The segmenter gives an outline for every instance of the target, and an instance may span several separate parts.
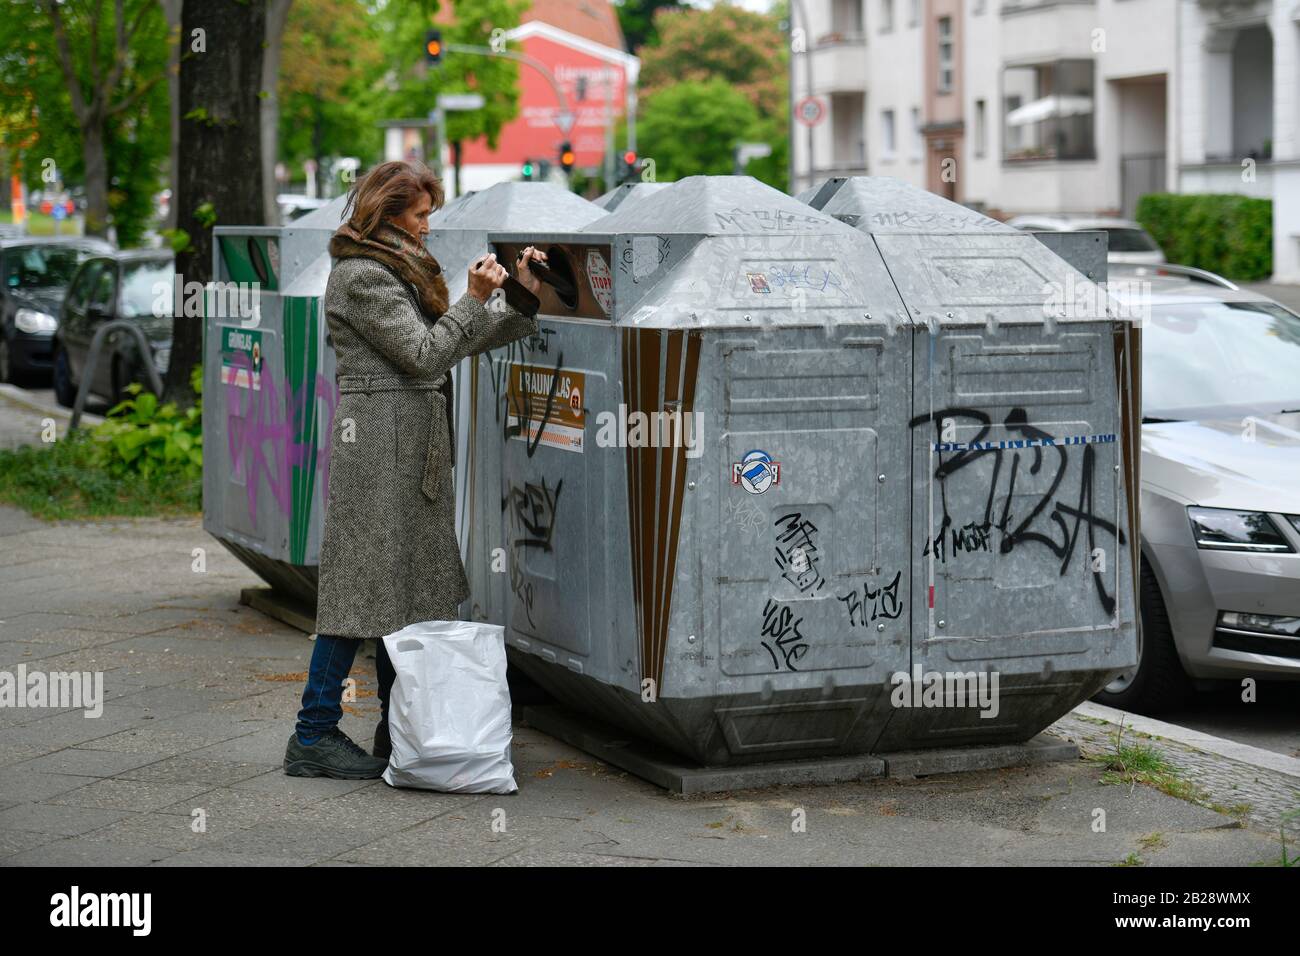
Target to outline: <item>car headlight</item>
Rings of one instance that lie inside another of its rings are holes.
[[[15,312],[15,324],[18,329],[26,333],[51,333],[57,330],[57,318],[51,314],[32,309],[20,308]]]
[[[1290,552],[1294,550],[1267,514],[1260,512],[1198,507],[1189,507],[1187,511],[1197,546],[1203,549],[1254,552]]]

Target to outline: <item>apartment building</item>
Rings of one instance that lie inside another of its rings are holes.
[[[1140,195],[1151,191],[1229,192],[1270,197],[1274,202],[1275,278],[1300,282],[1300,3],[1295,0],[792,0],[792,87],[796,102],[812,92],[824,105],[824,116],[811,130],[795,124],[793,186],[797,191],[830,175],[888,174],[1000,217],[1031,212],[1132,215]]]

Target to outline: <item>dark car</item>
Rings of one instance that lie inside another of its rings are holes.
[[[152,355],[142,357],[135,337],[125,330],[110,331],[105,338],[88,390],[114,403],[130,396],[125,388],[134,381],[149,385],[146,361],[151,361],[163,376],[169,363],[173,328],[174,261],[171,251],[141,250],[96,257],[83,262],[68,288],[56,337],[53,374],[56,399],[67,408],[73,405],[85,369],[94,335],[105,323],[121,319],[138,323],[150,344]]]
[[[113,247],[105,241],[89,238],[36,238],[22,236],[0,239],[0,382],[12,382],[32,373],[48,375],[52,367],[53,339],[66,290],[78,266],[90,256],[112,253]]]

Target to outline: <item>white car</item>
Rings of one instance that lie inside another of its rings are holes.
[[[1118,676],[1097,695],[1098,701],[1128,710],[1159,711],[1179,704],[1197,681],[1229,680],[1300,680],[1300,373],[1300,317],[1273,301],[1202,270],[1169,265],[1157,267],[1120,267],[1110,270],[1116,299],[1132,308],[1135,295],[1150,303],[1150,314],[1142,320],[1141,597],[1138,667]]]
[[[1125,219],[1098,217],[1077,217],[1022,215],[1008,220],[1006,224],[1023,231],[1092,231],[1101,230],[1109,233],[1108,262],[1114,264],[1158,264],[1166,262],[1165,254],[1161,248],[1139,223]]]

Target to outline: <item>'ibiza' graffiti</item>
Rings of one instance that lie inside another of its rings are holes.
[[[256,524],[258,500],[263,478],[282,514],[293,514],[293,468],[314,468],[312,480],[319,474],[323,495],[328,493],[328,473],[331,449],[328,437],[331,433],[339,396],[337,385],[318,372],[314,381],[297,389],[277,381],[267,364],[263,363],[260,374],[260,388],[253,389],[239,385],[236,381],[250,381],[253,370],[251,360],[242,353],[235,353],[230,360],[234,369],[249,373],[244,377],[235,376],[226,386],[227,430],[228,453],[235,476],[245,484],[250,519]],[[326,415],[312,428],[310,419],[315,411],[311,404],[317,396],[324,400]],[[321,449],[316,448],[320,434],[328,436]]]
[[[861,589],[852,591],[844,595],[837,595],[837,599],[845,604],[851,627],[867,626],[871,622],[880,619],[898,619],[903,611],[903,603],[899,596],[899,589],[901,578],[901,571],[897,571],[889,583],[874,589],[865,581]]]
[[[911,419],[912,429],[933,422],[941,440],[935,444],[939,459],[932,477],[938,482],[942,516],[933,540],[927,541],[922,553],[942,561],[961,552],[992,551],[992,541],[996,536],[999,554],[1008,554],[1021,544],[1041,545],[1060,561],[1060,573],[1063,577],[1069,569],[1082,531],[1086,530],[1088,552],[1095,552],[1099,532],[1109,535],[1123,547],[1127,539],[1121,529],[1095,512],[1094,490],[1097,443],[1115,441],[1113,436],[1083,436],[1062,440],[1029,423],[1025,408],[1011,408],[1001,424],[1016,440],[985,442],[993,423],[989,415],[978,409],[953,407]],[[989,454],[994,457],[982,516],[959,525],[949,512],[948,479]],[[1032,452],[1027,473],[1037,475],[1055,459],[1056,469],[1047,490],[1033,503],[1031,510],[1016,523],[1010,509],[1026,454]],[[962,420],[976,422],[981,431],[968,443],[944,442],[944,425]],[[1081,449],[1078,496],[1068,500],[1058,496],[1071,462],[1071,451]],[[1107,614],[1114,613],[1116,598],[1106,590],[1103,572],[1094,568],[1092,575],[1098,599]],[[1001,513],[995,514],[995,501],[1002,499]]]

